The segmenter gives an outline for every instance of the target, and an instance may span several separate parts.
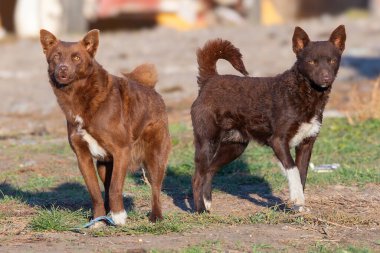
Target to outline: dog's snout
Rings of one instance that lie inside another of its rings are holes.
[[[323,82],[327,83],[331,82],[332,78],[328,75],[325,75],[322,77],[323,81]]]
[[[64,65],[60,65],[62,66],[59,66],[58,70],[61,72],[67,72],[68,70],[68,66]]]
[[[56,67],[55,76],[60,83],[64,83],[68,81],[69,79],[70,74],[70,70],[69,66],[65,65],[66,64],[61,64]]]
[[[327,84],[332,82],[332,78],[331,74],[327,71],[322,71],[321,76],[322,82]]]

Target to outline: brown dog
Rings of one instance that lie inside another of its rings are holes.
[[[242,55],[229,41],[219,40],[209,41],[203,48],[198,50],[199,77],[198,75],[199,94],[192,106],[191,112],[195,142],[195,163],[196,169],[193,179],[193,191],[195,207],[198,212],[209,211],[211,206],[212,178],[220,167],[229,163],[241,155],[251,140],[255,140],[260,143],[271,147],[279,161],[284,172],[288,179],[290,199],[294,204],[294,209],[304,211],[305,200],[303,191],[305,187],[307,172],[313,146],[322,124],[323,112],[339,67],[341,56],[345,47],[346,33],[342,24],[333,31],[328,41],[311,41],[305,31],[298,27],[294,30],[293,39],[293,50],[296,55],[297,60],[293,67],[281,74],[274,77],[242,77],[231,75],[218,75],[216,68],[217,59],[224,59],[230,62],[232,66],[244,75],[248,74],[241,59]],[[295,148],[295,159],[291,156],[290,148]]]
[[[80,42],[66,42],[60,41],[52,34],[45,30],[41,30],[40,39],[48,64],[48,72],[50,83],[57,98],[58,103],[66,116],[69,142],[77,157],[79,167],[84,179],[92,200],[94,218],[105,215],[109,211],[112,218],[117,225],[125,224],[127,215],[123,203],[122,191],[127,170],[132,171],[142,165],[147,169],[148,177],[152,190],[152,211],[150,217],[152,222],[162,218],[160,198],[160,193],[171,146],[165,105],[161,97],[154,89],[157,77],[154,67],[150,65],[142,65],[131,73],[125,74],[124,78],[110,75],[94,58],[99,42],[99,30],[91,30]],[[105,191],[105,201],[103,201],[94,165],[95,158],[98,173],[104,185]]]

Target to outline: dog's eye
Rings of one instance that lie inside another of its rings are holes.
[[[59,54],[55,54],[53,57],[54,60],[58,60],[60,57],[60,55]]]
[[[80,59],[80,57],[78,56],[74,56],[71,58],[75,61],[79,61]]]
[[[306,62],[311,65],[315,65],[316,63],[316,61],[314,60],[310,60]]]
[[[336,59],[330,59],[329,62],[331,64],[335,64],[336,63]]]

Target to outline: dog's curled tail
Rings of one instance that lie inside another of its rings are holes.
[[[131,79],[141,84],[142,85],[149,87],[154,88],[158,80],[158,76],[157,71],[154,64],[143,64],[138,66],[131,72],[122,72],[122,73],[126,78]]]
[[[211,77],[218,74],[216,68],[216,62],[220,59],[224,59],[230,62],[233,67],[241,73],[247,77],[248,73],[245,68],[244,64],[242,60],[242,55],[239,50],[239,49],[232,45],[232,43],[226,40],[218,39],[210,40],[205,44],[203,48],[199,48],[197,51],[197,57],[199,73],[198,78],[198,83],[201,89],[208,80]]]

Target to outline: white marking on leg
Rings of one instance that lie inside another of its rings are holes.
[[[292,167],[294,168],[288,169],[286,170],[286,174],[288,179],[290,198],[290,200],[297,206],[302,206],[305,204],[305,200],[304,196],[303,189],[301,182],[300,175],[299,171],[297,167]]]
[[[110,215],[112,219],[115,223],[117,225],[125,225],[127,217],[127,214],[125,210],[122,211],[117,213],[113,213],[111,210]]]
[[[89,149],[93,157],[97,157],[104,158],[106,157],[107,153],[91,135],[84,129],[83,128],[83,120],[78,114],[75,118],[75,122],[78,123],[77,129],[77,133],[82,136],[82,139],[86,141],[88,144]]]
[[[291,139],[289,143],[290,147],[295,147],[299,145],[305,138],[312,137],[316,136],[319,132],[320,131],[321,123],[322,122],[318,121],[317,116],[315,116],[307,123],[302,123],[299,128],[297,132],[293,138]]]
[[[208,200],[207,199],[203,194],[203,200],[206,211],[210,211],[211,209],[211,202],[212,201]]]

